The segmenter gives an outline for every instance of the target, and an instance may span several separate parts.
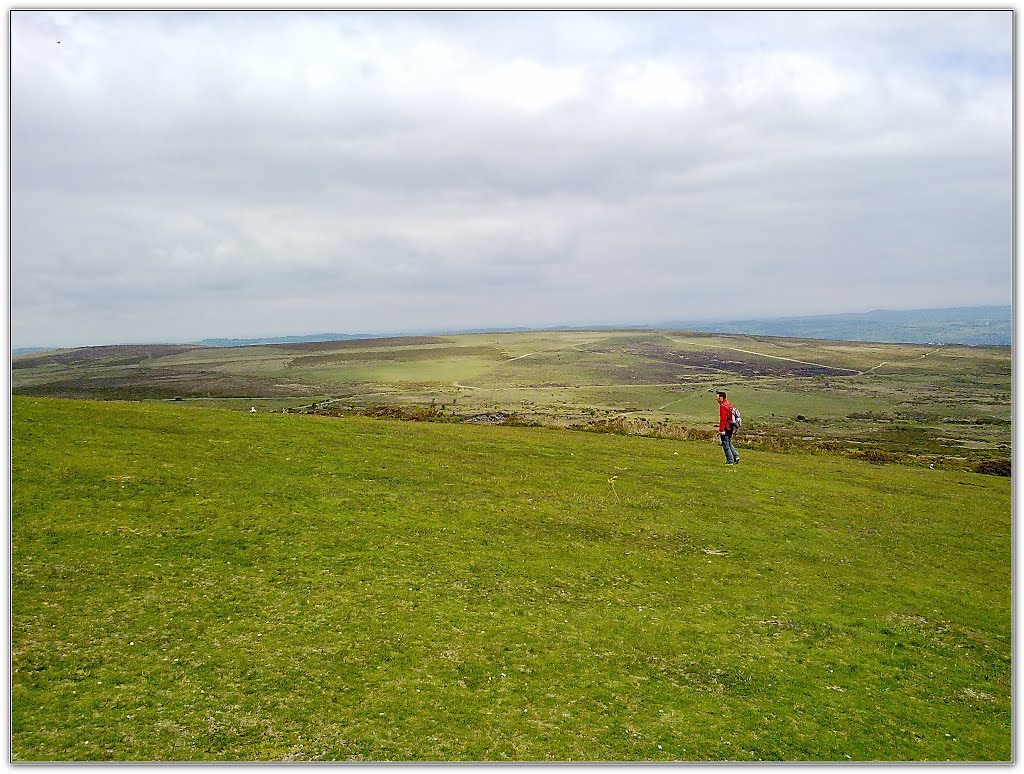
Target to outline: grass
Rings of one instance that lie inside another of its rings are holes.
[[[963,472],[868,464],[841,458],[744,450],[739,468],[726,467],[716,444],[575,433],[539,428],[497,428],[229,411],[175,403],[103,403],[14,396],[12,408],[12,758],[16,760],[795,761],[1005,761],[1011,758],[1011,487],[1008,479]]]

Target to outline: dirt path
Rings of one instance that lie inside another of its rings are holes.
[[[569,349],[575,349],[578,351],[586,351],[579,348],[585,346],[607,339],[607,337],[602,337],[588,341],[560,346],[528,353],[522,355],[509,358],[503,362],[505,363],[544,353]]]
[[[680,340],[676,339],[675,341],[686,344],[714,349],[725,349],[768,358],[833,370],[850,372],[852,374],[859,375],[865,372],[853,369],[838,367],[830,365],[811,362],[780,356],[733,347],[723,347],[720,345],[714,345],[704,344],[697,342]]]
[[[523,354],[505,359],[500,364],[504,364],[536,355],[544,353],[569,349],[575,349],[578,351],[586,351],[579,348],[603,340],[608,337],[603,337],[580,343],[565,345]],[[455,382],[451,386],[464,389],[476,390],[485,389]],[[524,389],[532,389],[530,388],[521,388]]]
[[[865,375],[883,367],[884,366],[889,364],[893,361],[884,361],[872,367],[859,373],[859,375]],[[935,349],[926,352],[917,358],[919,360],[923,359],[938,352],[946,346],[942,345]]]
[[[387,391],[383,392],[364,393],[338,398],[333,398],[315,402],[311,404],[297,407],[295,410],[309,409],[315,406],[325,406],[329,404],[340,402],[353,400],[358,398],[379,396],[386,395],[395,395],[397,391]]]
[[[686,398],[679,398],[666,404],[655,409],[657,411],[661,411],[674,404],[680,402]]]

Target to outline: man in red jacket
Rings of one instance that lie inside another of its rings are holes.
[[[727,401],[725,392],[719,391],[715,394],[719,405],[720,416],[719,427],[718,431],[726,459],[726,464],[737,464],[739,461],[739,456],[736,451],[731,442],[731,438],[735,428],[733,427],[732,418],[733,406]]]

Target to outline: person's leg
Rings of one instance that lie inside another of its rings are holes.
[[[726,458],[726,462],[730,464],[735,464],[738,460],[738,455],[731,441],[732,431],[728,430],[722,435],[722,443]]]
[[[732,464],[734,451],[731,446],[730,433],[727,431],[720,435],[720,438],[727,464]]]

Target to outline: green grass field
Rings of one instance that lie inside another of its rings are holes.
[[[523,427],[491,427],[225,410],[186,403],[77,401],[15,395],[12,400],[11,756],[14,761],[1007,761],[1011,759],[1011,484],[1008,478],[906,465],[877,465],[833,455],[742,450],[742,465],[728,468],[717,444]]]

